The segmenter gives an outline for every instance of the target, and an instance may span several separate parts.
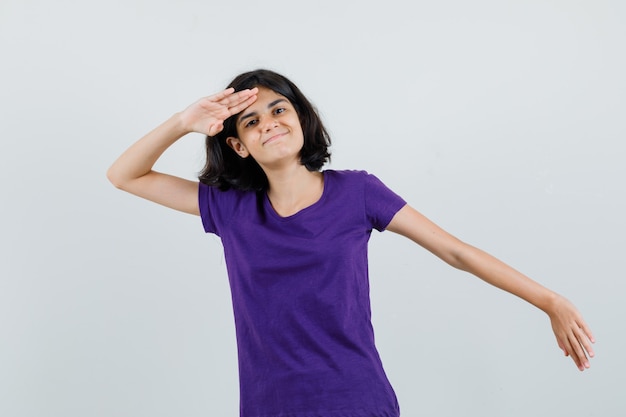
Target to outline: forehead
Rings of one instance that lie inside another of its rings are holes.
[[[282,105],[291,104],[288,98],[285,97],[266,87],[258,87],[257,99],[249,106],[239,113],[236,118],[237,122],[240,122],[244,119],[256,116],[269,110],[274,106],[278,104]]]
[[[250,109],[257,107],[263,107],[272,102],[280,98],[285,99],[288,103],[289,101],[287,98],[270,89],[266,87],[258,87],[257,100],[247,108]]]

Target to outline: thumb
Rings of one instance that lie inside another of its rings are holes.
[[[208,136],[214,136],[221,132],[222,131],[224,127],[222,122],[218,122],[214,124],[212,124],[209,128]]]

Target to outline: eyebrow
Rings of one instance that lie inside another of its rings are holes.
[[[246,119],[257,116],[257,112],[252,111],[254,112],[251,112],[241,116],[237,122],[239,124]],[[274,106],[279,103],[288,100],[285,98],[280,98],[278,99],[273,101],[268,104],[267,107],[268,109],[273,107]]]

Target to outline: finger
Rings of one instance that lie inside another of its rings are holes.
[[[249,106],[255,101],[256,101],[257,97],[256,95],[253,95],[249,97],[244,101],[234,105],[228,109],[231,115],[234,115],[239,113]]]
[[[209,99],[213,101],[219,101],[233,94],[235,90],[231,87],[222,91],[207,97]]]
[[[591,343],[595,343],[595,339],[590,329],[586,323],[582,320],[580,320],[579,323],[579,325],[582,330],[585,334],[588,339]]]
[[[585,369],[590,367],[586,354],[578,340],[575,334],[568,335],[568,342],[570,347],[568,350],[572,358],[575,362],[578,367],[581,371]]]
[[[585,356],[585,362],[587,367],[589,367],[589,358],[593,357],[594,355],[593,349],[591,345],[591,340],[588,333],[584,329],[583,327],[578,327],[575,332],[575,335],[577,339],[577,345],[583,352]]]
[[[569,343],[565,344],[564,343],[565,349],[565,354],[566,358],[568,355],[573,361],[578,369],[582,371],[584,368],[581,364],[576,355],[574,355],[570,354],[571,350]]]
[[[235,92],[234,91],[229,94],[224,95],[219,101],[219,103],[229,107],[236,105],[247,100],[250,96],[254,95],[258,92],[258,88],[254,87],[256,88],[250,89],[246,89]]]
[[[593,342],[593,336],[591,336],[587,328],[587,332],[584,327],[578,329],[577,338],[578,336],[578,342],[582,347],[590,358],[595,356],[591,343]]]
[[[216,135],[223,130],[223,123],[217,123],[209,127],[209,129],[208,136],[212,136],[211,137]]]

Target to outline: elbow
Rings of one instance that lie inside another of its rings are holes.
[[[112,185],[118,189],[124,189],[123,183],[124,185],[124,183],[121,177],[116,171],[113,165],[106,171],[106,176],[109,181]]]
[[[448,253],[442,256],[442,258],[446,263],[455,268],[467,272],[471,272],[472,268],[472,253],[475,248],[465,243],[461,243],[461,245]]]
[[[449,265],[455,268],[460,270],[467,271],[467,266],[466,268],[465,263],[462,254],[458,253],[452,253],[445,256],[440,257]]]

